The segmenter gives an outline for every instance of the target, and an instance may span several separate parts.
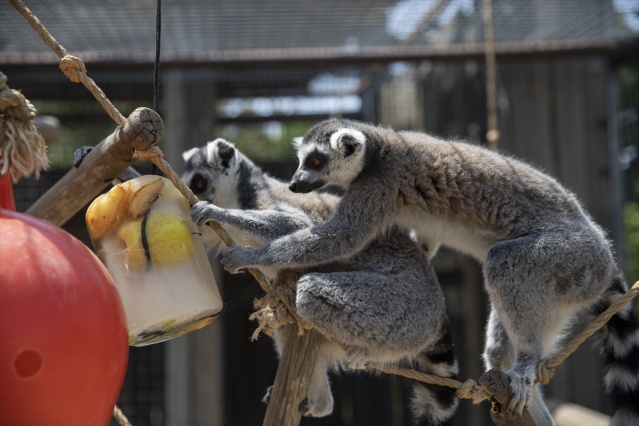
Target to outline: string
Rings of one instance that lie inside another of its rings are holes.
[[[154,111],[158,112],[159,106],[159,71],[160,67],[161,25],[161,0],[156,0],[156,27],[155,50],[154,75],[154,96],[153,107]],[[159,173],[157,167],[154,163],[152,166],[152,174],[155,175]]]

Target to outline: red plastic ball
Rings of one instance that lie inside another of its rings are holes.
[[[0,209],[0,425],[107,425],[110,418],[124,379],[129,351],[125,316],[122,304],[113,282],[106,269],[88,247],[72,236],[54,225],[21,213]]]

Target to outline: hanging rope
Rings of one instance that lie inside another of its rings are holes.
[[[7,84],[7,77],[0,71],[0,177],[10,173],[12,178],[15,183],[21,178],[35,174],[36,179],[39,179],[40,171],[47,169],[49,164],[46,152],[46,145],[42,137],[33,124],[32,120],[36,115],[36,109],[19,91],[11,90]]]
[[[154,83],[153,106],[154,111],[159,112],[159,78],[160,60],[160,56],[161,48],[160,50],[161,38],[161,0],[156,0],[156,29],[155,50],[154,73]],[[157,174],[157,167],[154,163],[151,172],[153,175]]]
[[[156,7],[156,28],[155,51],[154,74],[154,98],[153,107],[154,111],[159,112],[159,76],[160,62],[160,58],[161,30],[161,0],[157,0]]]

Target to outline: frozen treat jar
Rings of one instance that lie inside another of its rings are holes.
[[[188,202],[169,180],[156,175],[145,175],[115,186],[108,192],[96,198],[87,210],[86,219],[88,230],[97,254],[112,275],[124,306],[128,324],[129,344],[133,346],[142,346],[163,341],[203,327],[211,323],[222,309],[223,305],[198,229],[190,219],[190,210]]]

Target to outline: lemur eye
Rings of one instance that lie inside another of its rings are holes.
[[[198,174],[196,174],[192,179],[190,187],[191,190],[195,192],[200,192],[206,189],[207,185],[207,181],[205,178]]]
[[[308,161],[307,162],[308,165],[314,168],[319,168],[323,163],[323,162],[322,158],[314,156],[315,157],[310,157]]]

